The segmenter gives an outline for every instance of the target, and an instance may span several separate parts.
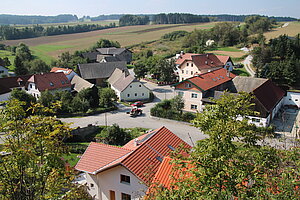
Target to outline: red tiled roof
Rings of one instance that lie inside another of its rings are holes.
[[[192,147],[186,143],[178,137],[165,127],[160,128],[155,130],[138,138],[139,145],[137,147],[133,147],[133,141],[131,141],[121,148],[108,145],[103,146],[103,143],[100,147],[95,145],[101,145],[93,142],[87,149],[80,160],[75,167],[78,171],[85,171],[89,173],[97,173],[110,167],[120,164],[127,168],[130,171],[142,180],[142,181],[147,182],[149,177],[152,178],[151,174],[156,172],[161,162],[159,159],[163,159],[164,156],[168,156],[172,149],[170,148],[178,148],[181,144],[188,148]],[[129,147],[129,149],[125,149],[125,147]]]
[[[125,156],[132,151],[124,148],[99,143],[91,142],[90,144],[83,155],[80,160],[75,167],[75,169],[82,171],[89,172],[87,173],[92,173],[102,169],[103,168],[108,166],[117,161],[124,156]]]
[[[74,70],[66,68],[53,67],[50,72],[62,72],[66,75],[68,75]]]
[[[145,134],[144,134],[140,136],[137,138],[133,139],[123,146],[123,148],[134,150],[139,146],[134,143],[136,143],[140,145],[141,144],[140,141],[141,141],[149,134],[147,133]]]
[[[52,90],[56,89],[61,88],[71,87],[71,83],[63,72],[59,72],[57,73],[49,72],[51,73],[36,74],[31,76],[28,82],[32,82],[36,84],[39,91]]]
[[[192,56],[197,55],[202,55],[200,54],[186,53],[182,55],[176,60],[175,64],[181,65],[184,61],[188,60],[191,61],[192,60]]]
[[[176,87],[182,83],[189,82],[187,83],[192,83],[196,86],[201,90],[203,91],[207,91],[208,90],[224,83],[232,80],[236,75],[229,73],[229,77],[226,75],[228,75],[228,71],[226,69],[222,68],[209,72],[189,78],[181,82],[176,84],[175,87]]]
[[[196,55],[192,56],[192,60],[196,66],[197,66],[199,70],[207,69],[219,67],[223,67],[224,64],[220,61],[216,55],[209,53],[207,54]]]
[[[155,130],[149,134],[150,137],[128,156],[122,161],[122,164],[141,179],[141,180],[145,182],[149,181],[149,173],[156,173],[161,162],[156,158],[161,157],[162,160],[164,156],[168,156],[171,151],[170,146],[176,149],[182,144],[187,148],[191,148],[191,146],[186,143],[173,133],[165,127],[161,127],[160,129]]]
[[[260,101],[262,104],[266,109],[266,110],[270,112],[278,103],[284,96],[285,95],[285,91],[284,91],[270,80],[267,81],[253,91],[254,94],[258,101]]]
[[[217,57],[223,64],[224,65],[230,60],[230,56],[228,56],[216,55]]]

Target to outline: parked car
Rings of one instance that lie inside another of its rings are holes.
[[[143,106],[143,102],[139,101],[136,101],[138,102],[134,102],[134,103],[130,105],[133,106],[139,107]]]

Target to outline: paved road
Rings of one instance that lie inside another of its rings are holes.
[[[248,55],[243,62],[243,63],[245,67],[245,68],[252,78],[253,77],[255,76],[255,73],[252,69],[250,65],[251,65],[251,60],[252,62],[253,57],[252,55]]]
[[[119,125],[120,127],[125,128],[140,127],[152,129],[156,129],[165,126],[182,139],[191,145],[197,141],[208,137],[203,134],[196,128],[187,123],[183,123],[170,120],[158,119],[150,117],[150,108],[154,106],[154,104],[164,99],[169,99],[173,97],[174,93],[173,89],[168,86],[158,86],[154,84],[146,82],[145,85],[154,92],[153,93],[158,97],[154,99],[154,102],[145,104],[142,108],[143,112],[143,115],[134,118],[125,113],[131,109],[121,104],[118,105],[119,109],[108,113],[104,113],[80,118],[64,118],[60,120],[68,123],[72,123],[70,127],[84,127],[89,124],[100,125],[111,125],[115,123]]]

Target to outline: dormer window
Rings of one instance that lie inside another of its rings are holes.
[[[54,87],[52,86],[54,86],[53,82],[50,82],[50,86]]]
[[[63,86],[65,83],[66,82],[62,80],[61,82]]]

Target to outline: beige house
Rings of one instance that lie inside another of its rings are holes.
[[[165,156],[169,156],[170,152],[182,145],[187,148],[191,148],[188,144],[183,141],[165,127],[162,127],[153,131],[143,135],[129,142],[122,147],[92,142],[88,147],[75,167],[75,169],[84,172],[86,176],[87,191],[95,200],[113,200],[117,199],[132,200],[139,200],[144,196],[153,177],[162,161]]]
[[[181,54],[176,61],[176,63],[178,70],[177,70],[179,77],[179,81],[182,81],[186,79],[194,76],[198,74],[201,74],[209,72],[214,70],[219,69],[224,67],[230,71],[232,71],[233,67],[233,62],[232,62],[230,57],[228,56],[218,56],[211,53],[203,54],[195,54],[188,53],[184,54]]]
[[[142,83],[133,76],[128,73],[128,71],[121,70],[117,68],[108,80],[109,83],[111,87],[116,93],[120,101],[126,101],[147,100],[150,98],[150,89],[149,89]]]

